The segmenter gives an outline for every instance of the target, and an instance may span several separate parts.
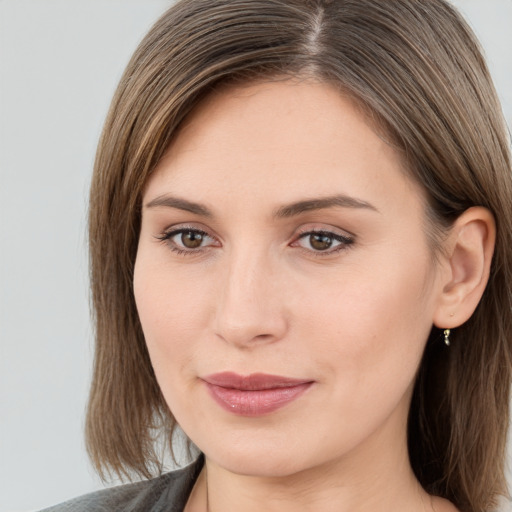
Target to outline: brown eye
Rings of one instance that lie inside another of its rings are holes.
[[[194,249],[200,247],[203,241],[204,236],[201,232],[195,231],[183,231],[180,237],[182,245],[186,248],[190,249]]]
[[[354,239],[351,237],[328,231],[310,231],[302,234],[291,246],[299,246],[313,253],[318,253],[333,254],[346,248],[354,243]]]
[[[314,249],[318,251],[324,251],[328,249],[332,246],[333,242],[333,238],[325,234],[318,233],[314,234],[309,234],[309,240],[310,246]]]
[[[156,238],[165,243],[171,250],[180,254],[191,253],[197,253],[209,247],[214,246],[218,247],[219,245],[217,241],[207,233],[198,229],[181,228],[168,232],[156,237]]]

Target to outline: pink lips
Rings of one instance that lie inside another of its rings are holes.
[[[225,409],[233,413],[246,416],[256,416],[272,412],[299,398],[314,382],[310,380],[294,379],[285,377],[258,373],[247,376],[243,376],[230,372],[223,372],[204,377],[203,379],[212,397]]]

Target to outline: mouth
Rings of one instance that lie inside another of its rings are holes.
[[[307,379],[298,379],[274,375],[258,373],[244,376],[231,372],[223,372],[207,376],[202,379],[213,399],[224,409],[234,414],[245,416],[259,416],[273,412],[296,400],[313,385],[314,381]]]

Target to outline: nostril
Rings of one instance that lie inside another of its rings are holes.
[[[254,317],[252,322],[233,324],[222,323],[222,319],[218,319],[215,331],[216,335],[225,342],[235,345],[241,348],[247,348],[262,344],[272,343],[282,339],[286,330],[286,326],[284,319],[280,319],[276,317],[272,318],[265,316],[264,320],[259,321]]]

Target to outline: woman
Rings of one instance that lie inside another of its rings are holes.
[[[489,74],[474,36],[455,10],[443,1],[181,0],[160,19],[139,46],[119,85],[100,142],[91,192],[90,242],[97,349],[87,423],[88,450],[98,470],[129,476],[134,472],[148,478],[159,468],[158,434],[170,441],[177,423],[202,453],[190,467],[160,477],[83,497],[50,510],[321,511],[490,511],[507,491],[503,473],[511,374],[511,163],[507,133]]]

